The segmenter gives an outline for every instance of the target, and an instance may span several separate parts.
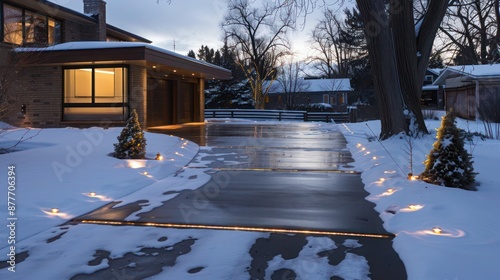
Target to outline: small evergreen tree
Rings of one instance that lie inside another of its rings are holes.
[[[117,138],[119,142],[114,144],[114,152],[113,156],[120,159],[144,159],[146,152],[146,141],[145,137],[138,120],[138,116],[135,109],[131,112],[130,118],[128,119],[126,127],[122,130],[120,135]]]
[[[425,162],[425,170],[422,174],[423,180],[430,183],[465,189],[472,189],[476,173],[474,171],[472,157],[464,148],[464,140],[459,129],[457,127],[455,121],[455,116],[453,112],[448,112],[443,118],[440,127],[437,132],[437,139]]]

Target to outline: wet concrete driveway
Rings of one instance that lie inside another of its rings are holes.
[[[160,223],[206,225],[269,229],[270,233],[274,229],[308,232],[312,230],[315,234],[331,236],[332,240],[356,236],[363,244],[364,255],[368,259],[372,279],[407,279],[404,266],[392,247],[393,235],[385,231],[378,213],[373,209],[374,204],[364,199],[368,194],[365,190],[359,174],[350,165],[353,161],[342,134],[332,126],[325,126],[313,123],[300,123],[266,124],[261,122],[256,124],[235,122],[225,123],[215,122],[154,129],[149,131],[170,134],[196,142],[201,146],[200,153],[186,168],[205,168],[213,179],[200,189],[182,191],[176,197],[147,213],[139,214],[139,223]],[[101,220],[125,218],[129,213],[116,213],[121,209],[112,209],[113,204],[78,218],[88,220]],[[250,273],[252,279],[261,279],[262,267],[251,266]],[[261,255],[260,264],[267,266]],[[273,233],[270,240],[280,234]],[[286,251],[290,248],[277,248]],[[260,251],[270,249],[262,247]]]

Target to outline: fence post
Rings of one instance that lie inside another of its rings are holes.
[[[308,121],[308,112],[307,111],[303,113],[303,117],[305,123],[306,122]]]
[[[352,123],[356,123],[357,121],[357,109],[351,108],[351,110],[349,112],[349,122]]]

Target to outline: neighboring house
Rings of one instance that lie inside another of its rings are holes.
[[[308,79],[300,80],[300,86],[296,87],[298,90],[291,91],[285,89],[285,87],[277,81],[273,82],[266,98],[265,109],[285,109],[296,106],[322,103],[331,105],[334,112],[343,112],[347,111],[348,103],[348,93],[352,91],[349,79],[344,78],[342,79]],[[265,82],[264,89],[269,83],[270,82]]]
[[[494,64],[490,65],[477,65],[451,66],[444,69],[434,83],[436,85],[445,86],[445,110],[453,109],[460,117],[468,119],[480,119],[480,112],[485,112],[492,111],[497,114],[500,109],[500,64]]]
[[[49,127],[105,125],[123,125],[132,109],[136,108],[142,127],[204,121],[204,79],[230,79],[232,74],[229,70],[150,45],[150,41],[139,36],[112,26],[106,23],[106,3],[102,0],[83,0],[84,13],[79,13],[44,0],[8,0],[0,1],[2,18],[2,41],[0,45],[0,63],[6,66],[8,55],[15,54],[14,57],[26,64],[10,92],[14,94],[23,111],[9,117],[5,121],[15,126]]]
[[[433,85],[434,82],[438,77],[442,69],[427,69],[424,80],[423,86],[422,88],[421,105],[423,109],[444,109],[444,86],[440,85]]]

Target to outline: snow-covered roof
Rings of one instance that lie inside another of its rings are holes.
[[[500,78],[500,64],[487,64],[485,65],[470,65],[454,66],[450,66],[441,71],[441,73],[434,83],[436,85],[442,85],[446,83],[446,79],[453,77],[463,76],[472,79],[479,79]]]
[[[231,72],[225,68],[215,65],[171,51],[146,43],[138,42],[117,42],[95,41],[82,41],[78,42],[71,42],[59,44],[52,46],[40,48],[16,48],[15,52],[31,52],[51,54],[56,57],[59,52],[90,51],[108,50],[113,49],[118,51],[111,55],[107,52],[106,56],[110,60],[122,60],[123,58],[113,57],[119,55],[118,50],[136,49],[145,50],[150,50],[153,54],[148,58],[165,63],[162,59],[175,60],[188,65],[191,70],[194,67],[198,67],[215,70],[224,76],[231,77]],[[73,57],[70,59],[87,59],[82,57]],[[147,60],[143,54],[141,60]],[[96,52],[92,52],[93,57]]]
[[[351,88],[350,79],[346,78],[342,78],[340,79],[309,79],[301,80],[301,88],[300,92],[313,93],[311,92],[345,91],[352,91],[353,89]],[[270,89],[269,93],[271,94],[276,93],[280,93],[284,92],[283,86],[278,81],[274,81]],[[265,80],[264,89],[270,83]]]

